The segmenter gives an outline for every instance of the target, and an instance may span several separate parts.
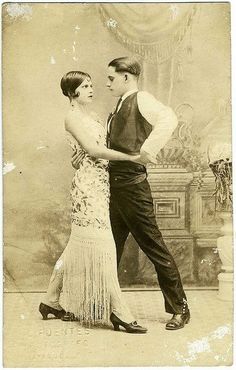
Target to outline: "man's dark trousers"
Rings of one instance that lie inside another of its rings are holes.
[[[130,185],[125,185],[121,187],[115,187],[111,185],[110,214],[111,224],[117,250],[117,263],[119,264],[123,251],[125,242],[130,231],[133,236],[143,251],[154,265],[157,274],[160,287],[164,296],[166,312],[173,314],[181,314],[186,306],[186,299],[178,269],[174,261],[163,240],[162,235],[157,225],[153,207],[153,201],[149,184],[146,179],[141,182]]]

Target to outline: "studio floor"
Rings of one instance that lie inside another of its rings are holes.
[[[127,333],[123,331],[115,332],[112,327],[104,328],[83,328],[76,322],[64,322],[57,319],[43,320],[38,310],[38,306],[44,294],[40,293],[4,293],[4,349],[3,358],[5,367],[66,367],[143,366],[232,366],[233,350],[233,311],[232,302],[225,302],[220,300],[217,295],[217,290],[188,290],[187,295],[191,313],[191,322],[182,329],[175,331],[165,331],[165,324],[170,316],[164,312],[162,295],[160,291],[127,291],[123,292],[125,298],[138,322],[148,328],[147,334],[141,335]]]

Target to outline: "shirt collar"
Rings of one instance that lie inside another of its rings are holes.
[[[138,89],[134,89],[132,90],[131,90],[125,93],[121,98],[122,99],[121,102],[122,102],[129,96],[134,93],[138,91]]]

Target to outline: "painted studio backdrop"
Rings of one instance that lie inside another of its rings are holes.
[[[70,187],[73,171],[70,161],[72,152],[66,142],[63,121],[69,103],[60,91],[60,79],[69,70],[83,70],[92,76],[95,93],[92,109],[98,113],[104,121],[116,103],[106,88],[106,66],[113,58],[134,54],[139,58],[143,69],[139,89],[146,89],[175,110],[179,120],[179,124],[171,139],[158,156],[158,164],[148,169],[157,220],[166,241],[178,265],[185,286],[218,286],[222,266],[228,268],[228,274],[232,272],[231,251],[219,251],[217,241],[224,231],[224,225],[231,225],[231,179],[230,56],[229,3],[109,4],[87,3],[13,4],[3,4],[3,110],[4,138],[4,267],[6,291],[22,291],[45,290],[55,262],[65,247],[70,231]],[[152,265],[138,248],[134,240],[129,236],[119,273],[120,281],[123,287],[149,287],[157,284]]]

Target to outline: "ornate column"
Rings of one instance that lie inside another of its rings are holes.
[[[223,156],[219,156],[221,159],[208,163],[215,177],[215,193],[214,191],[215,198],[216,212],[223,221],[223,225],[221,229],[222,236],[217,239],[217,247],[222,264],[221,272],[218,276],[219,284],[219,299],[230,301],[233,299],[233,255],[232,220],[232,163],[230,160],[230,155],[225,154],[225,160]],[[231,147],[229,147],[229,151],[231,151]]]
[[[232,131],[231,102],[230,98],[222,97],[218,102],[218,110],[216,115],[208,124],[204,130],[204,139],[202,146],[207,154],[209,168],[211,169],[214,180],[214,189],[212,193],[215,201],[215,213],[223,224],[220,230],[221,235],[217,238],[217,249],[222,263],[220,275],[218,275],[219,285],[219,291],[218,298],[224,300],[233,300],[233,251],[232,228]]]

